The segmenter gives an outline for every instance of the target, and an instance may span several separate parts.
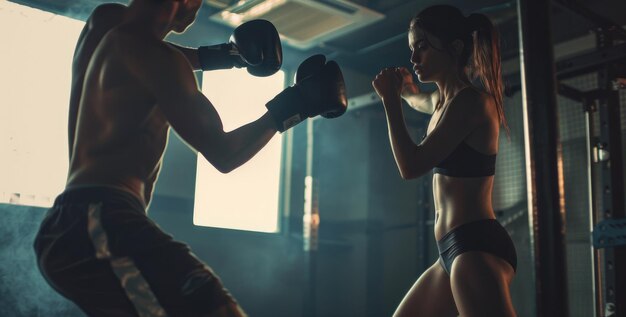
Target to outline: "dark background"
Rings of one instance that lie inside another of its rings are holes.
[[[390,316],[404,295],[420,274],[437,259],[437,252],[432,233],[431,176],[427,175],[415,180],[403,181],[399,176],[390,149],[385,118],[378,102],[363,103],[354,98],[372,93],[371,80],[382,67],[410,65],[406,36],[409,19],[424,7],[443,3],[456,5],[466,13],[483,12],[496,21],[502,37],[503,71],[507,78],[519,81],[519,51],[516,1],[481,0],[465,1],[357,0],[352,2],[384,14],[384,19],[361,29],[304,51],[284,45],[284,70],[291,75],[301,60],[314,53],[323,53],[337,61],[344,71],[349,97],[358,106],[342,117],[334,120],[314,120],[314,175],[319,181],[320,212],[322,219],[319,248],[313,270],[315,277],[313,285],[309,278],[310,259],[302,249],[302,227],[304,180],[306,169],[306,124],[298,125],[284,142],[292,142],[292,150],[282,155],[291,157],[291,164],[285,164],[283,174],[283,195],[290,195],[289,204],[281,205],[281,233],[269,234],[193,226],[192,222],[194,197],[196,156],[174,133],[170,139],[149,215],[167,231],[186,243],[219,274],[225,284],[251,316],[282,317],[310,316],[312,306],[316,316]],[[52,291],[36,269],[31,243],[45,209],[40,208],[0,204],[0,316],[82,316],[75,306]],[[567,256],[570,316],[591,316],[592,308],[589,233],[584,116],[581,105],[559,96],[559,123],[563,150],[566,193]],[[517,92],[505,99],[505,110],[511,130],[510,139],[502,137],[498,159],[494,201],[498,217],[512,236],[518,250],[519,268],[512,287],[513,300],[519,316],[534,316],[534,284],[529,239],[521,93]],[[552,12],[552,35],[557,60],[594,49],[593,24],[555,5]],[[168,38],[182,45],[195,46],[219,43],[227,39],[232,29],[205,18],[220,10],[205,3],[197,21],[186,34]],[[81,0],[20,0],[14,2],[84,20],[95,6],[105,1]],[[581,2],[595,12],[622,25],[626,24],[626,1],[595,0]],[[407,120],[414,139],[422,134],[429,117],[406,108]],[[596,88],[596,74],[590,73],[567,80],[570,85],[585,90]],[[626,127],[625,111],[626,97],[622,91],[622,128]]]

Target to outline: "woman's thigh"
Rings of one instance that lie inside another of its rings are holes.
[[[435,262],[432,266],[423,273],[405,296],[394,314],[394,317],[437,317],[458,316],[450,285],[450,278],[441,266],[439,262]]]
[[[510,264],[501,258],[488,253],[476,251],[464,253],[456,257],[452,266],[451,273],[451,287],[453,296],[461,316],[466,317],[471,317],[476,316],[487,317],[491,316],[508,317],[516,316],[511,300],[509,289],[510,283],[514,275],[514,271]]]

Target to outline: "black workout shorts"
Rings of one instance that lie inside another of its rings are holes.
[[[452,265],[455,258],[462,253],[473,251],[478,251],[490,253],[505,260],[516,270],[517,264],[517,257],[515,247],[512,240],[506,230],[500,224],[496,219],[485,219],[467,223],[459,226],[446,233],[437,243],[440,255],[439,259],[440,263],[446,272],[450,274]]]
[[[192,254],[186,244],[175,241],[146,216],[144,204],[136,197],[125,191],[112,187],[95,186],[70,189],[58,196],[43,221],[34,243],[39,268],[45,278],[54,289],[75,303],[90,316],[201,316],[235,301],[223,287],[219,279],[211,270]]]

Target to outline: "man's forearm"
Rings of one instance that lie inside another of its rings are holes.
[[[277,132],[274,122],[268,111],[267,113],[257,120],[243,126],[230,132],[226,133],[224,143],[223,155],[219,169],[223,172],[231,171],[247,162],[259,152],[271,139]]]

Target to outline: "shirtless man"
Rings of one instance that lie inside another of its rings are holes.
[[[282,132],[305,119],[319,114],[329,117],[341,115],[347,106],[342,74],[337,64],[314,55],[299,66],[296,84],[287,88],[266,104],[268,112],[256,120],[230,132],[224,132],[220,118],[211,103],[198,89],[193,70],[246,67],[251,74],[263,76],[276,72],[281,67],[282,55],[278,33],[268,21],[251,21],[236,28],[229,43],[196,50],[177,47],[162,40],[170,32],[182,32],[192,24],[201,5],[202,0],[133,0],[129,6],[103,5],[94,10],[78,40],[74,58],[69,120],[70,163],[66,188],[57,198],[42,223],[34,244],[40,270],[53,288],[76,304],[90,316],[245,316],[244,312],[210,269],[193,255],[185,244],[175,241],[145,215],[158,174],[170,127],[220,171],[226,173],[242,165],[252,157],[278,132]]]

